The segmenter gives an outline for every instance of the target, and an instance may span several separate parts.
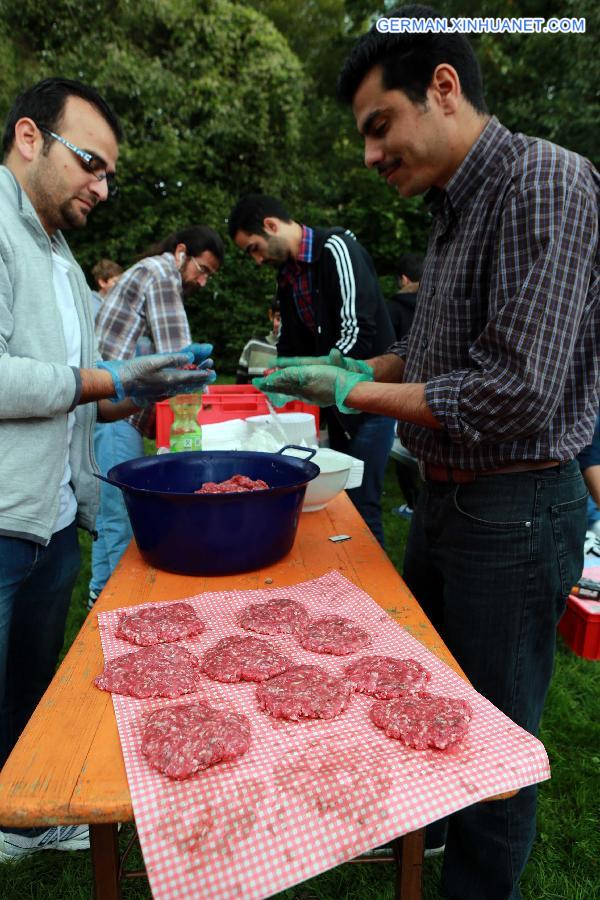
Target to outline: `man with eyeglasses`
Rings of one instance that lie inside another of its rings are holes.
[[[19,94],[9,113],[3,136],[3,164],[0,168],[0,498],[0,766],[5,761],[51,679],[63,641],[66,616],[80,565],[77,526],[93,532],[99,492],[91,454],[92,431],[96,417],[112,421],[178,392],[200,389],[215,373],[182,368],[197,359],[193,351],[149,356],[133,361],[101,361],[94,335],[89,287],[62,234],[63,229],[84,227],[93,208],[114,192],[118,145],[122,135],[118,118],[96,90],[75,81],[51,77]],[[0,830],[0,861],[15,859],[43,849],[82,849],[90,846],[87,826],[60,826],[47,829]]]
[[[203,224],[177,230],[151,249],[149,253],[124,273],[103,303],[96,320],[96,330],[103,359],[128,359],[144,353],[168,352],[190,344],[191,335],[184,303],[193,292],[205,287],[209,279],[217,273],[224,259],[224,245],[218,233]],[[88,603],[90,609],[114,570],[132,537],[132,530],[121,490],[103,482],[101,486],[100,510],[97,520],[98,539],[92,548],[92,567]],[[155,438],[155,416],[153,410],[145,410],[127,419],[97,425],[94,440],[96,460],[103,474],[117,464],[144,455],[143,436]],[[197,353],[207,357],[213,348],[208,344],[195,345]]]

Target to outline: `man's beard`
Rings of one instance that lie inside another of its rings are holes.
[[[87,223],[87,216],[82,213],[77,213],[74,208],[75,198],[71,197],[67,200],[58,201],[57,197],[61,192],[63,184],[47,160],[32,172],[29,181],[30,197],[41,220],[53,230],[85,227]]]
[[[82,213],[77,214],[74,209],[73,204],[74,197],[73,199],[61,203],[59,207],[59,214],[62,219],[62,223],[59,227],[62,229],[75,228],[83,228],[87,223],[87,215]]]
[[[270,235],[267,241],[265,263],[276,268],[280,267],[289,259],[289,248],[286,240],[276,235]]]

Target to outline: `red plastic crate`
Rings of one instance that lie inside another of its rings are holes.
[[[211,385],[203,396],[201,409],[197,417],[199,424],[212,424],[238,418],[244,419],[256,415],[268,414],[268,409],[265,395],[252,385]],[[170,431],[174,416],[167,399],[156,404],[156,447],[169,447]],[[315,416],[317,434],[319,429],[319,408],[299,401],[291,401],[278,411],[283,412],[308,412]]]
[[[591,660],[600,660],[600,602],[587,600],[571,595],[568,598],[565,612],[558,625],[558,629],[568,646],[579,656]]]

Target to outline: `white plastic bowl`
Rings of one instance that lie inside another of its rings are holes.
[[[318,450],[311,461],[318,465],[321,471],[317,478],[308,483],[302,510],[304,512],[316,511],[322,509],[342,491],[347,485],[353,463],[353,458],[328,448],[323,448]]]

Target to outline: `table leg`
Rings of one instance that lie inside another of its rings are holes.
[[[396,875],[395,900],[421,900],[422,892],[422,876],[425,830],[419,829],[391,842],[396,862]]]
[[[119,861],[118,828],[117,823],[90,825],[90,838],[94,884],[94,900],[121,900],[121,893],[119,875]]]

